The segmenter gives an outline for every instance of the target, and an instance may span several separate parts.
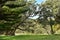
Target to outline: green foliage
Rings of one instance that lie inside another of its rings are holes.
[[[0,8],[1,8],[1,11],[0,11],[0,29],[3,29],[3,30],[6,29],[6,31],[8,31],[7,33],[9,35],[8,33],[10,32],[7,29],[11,29],[10,31],[12,30],[12,27],[15,30],[17,26],[16,23],[18,23],[18,26],[22,19],[22,17],[24,17],[24,16],[22,16],[22,15],[25,15],[25,12],[27,12],[29,10],[29,7],[27,6],[26,1],[22,0],[19,1],[18,0],[14,0],[12,1],[12,0],[9,1],[9,0],[3,2],[3,0],[1,0],[2,1],[1,4],[3,4],[3,5],[0,5],[1,7]],[[12,25],[15,25],[15,26]],[[23,14],[21,15],[21,14]],[[2,22],[3,21],[3,22]],[[16,26],[16,27],[15,26]]]
[[[58,0],[46,0],[46,2],[42,4],[41,5],[41,11],[39,12],[43,13],[43,17],[45,18],[41,19],[44,21],[41,21],[43,25],[45,23],[46,26],[48,22],[48,24],[49,24],[51,28],[51,32],[54,33],[53,30],[52,26],[55,24],[56,24],[60,23],[59,19],[60,20],[59,16],[60,17],[59,13],[60,13],[59,9],[60,11],[60,1]],[[53,17],[55,18],[52,18]],[[45,20],[46,20],[46,21],[45,22]]]
[[[9,1],[5,3],[5,5],[11,7],[9,8],[19,7],[27,5],[26,4],[26,2],[20,1]]]
[[[19,30],[24,30],[24,31],[27,31],[32,33],[37,33],[38,34],[38,33],[42,33],[43,34],[43,33],[47,33],[48,34],[47,30],[50,32],[51,31],[51,32],[54,31],[53,25],[60,23],[60,1],[59,0],[46,0],[47,1],[39,6],[40,8],[38,11],[36,11],[36,7],[38,6],[35,4],[35,0],[29,0],[28,2],[27,0],[0,0],[0,30],[4,30],[5,31],[6,30],[6,33],[8,35],[12,34],[13,35],[12,33],[15,33],[16,29],[18,29],[18,28],[23,28]],[[37,20],[30,20],[30,19],[27,19],[30,15],[34,14],[34,16],[38,14],[40,15],[39,18]],[[49,27],[51,27],[51,30],[50,29]],[[42,14],[41,16],[40,14]],[[46,26],[49,26],[49,27]],[[54,17],[52,18],[52,17]],[[27,20],[26,19],[27,19]],[[49,25],[50,25],[50,26]],[[46,27],[47,27],[47,28]]]

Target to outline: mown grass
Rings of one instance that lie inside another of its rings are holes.
[[[0,40],[60,40],[60,35],[20,35],[18,36],[0,36]]]

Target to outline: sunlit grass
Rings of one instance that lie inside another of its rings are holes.
[[[0,40],[60,40],[60,35],[20,35],[18,36],[0,36]]]

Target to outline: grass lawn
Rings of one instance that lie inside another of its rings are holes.
[[[20,35],[18,36],[0,36],[0,40],[60,40],[60,35]]]

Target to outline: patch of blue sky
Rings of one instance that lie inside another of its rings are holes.
[[[40,16],[37,15],[33,17],[28,17],[31,19],[36,19]]]
[[[46,0],[36,0],[36,3],[40,4],[41,3],[45,1]]]

